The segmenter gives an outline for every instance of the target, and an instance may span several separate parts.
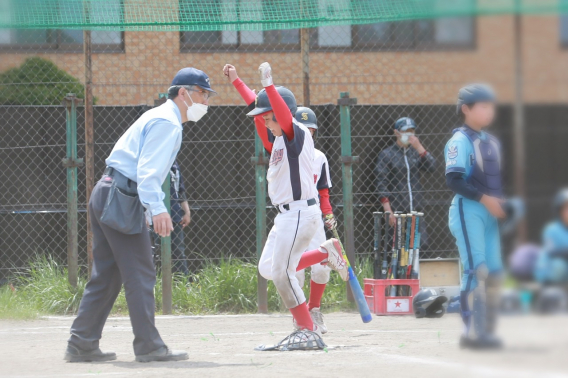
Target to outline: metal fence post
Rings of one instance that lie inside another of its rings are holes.
[[[64,97],[63,102],[66,112],[66,158],[63,159],[63,164],[67,171],[67,249],[68,281],[73,287],[77,287],[78,277],[78,208],[77,167],[83,165],[83,159],[77,159],[77,105],[83,102],[74,95],[76,94],[70,93]]]
[[[354,234],[353,194],[352,164],[358,161],[358,156],[351,156],[351,133],[350,110],[350,106],[357,103],[357,98],[350,98],[348,92],[341,92],[338,101],[340,108],[341,149],[343,194],[343,201],[344,235],[346,252],[351,265],[354,269],[356,264],[355,257]],[[352,302],[354,300],[350,288],[347,288],[347,299]]]
[[[162,283],[162,314],[172,314],[172,272],[171,249],[171,236],[167,237],[161,237],[161,261]],[[167,210],[171,215],[170,192],[170,174],[168,174],[162,186],[162,189],[165,195],[164,202]]]
[[[266,183],[266,166],[268,162],[266,156],[262,142],[255,132],[255,156],[251,160],[255,163],[256,201],[256,251],[259,260],[266,240]],[[258,313],[268,313],[268,305],[267,282],[257,271],[257,287]]]

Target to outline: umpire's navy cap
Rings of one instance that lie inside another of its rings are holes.
[[[180,69],[173,79],[171,85],[196,85],[207,91],[211,92],[213,94],[218,94],[210,87],[210,80],[207,74],[200,70],[192,67]]]

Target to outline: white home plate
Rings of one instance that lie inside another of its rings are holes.
[[[387,299],[387,312],[408,312],[409,310],[409,299],[400,298],[394,298],[392,299]]]

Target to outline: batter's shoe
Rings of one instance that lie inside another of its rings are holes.
[[[328,266],[339,273],[343,281],[349,281],[349,276],[347,264],[342,255],[342,249],[338,239],[332,238],[323,243],[319,248],[320,251],[328,254],[328,258],[322,262],[324,263],[327,262]]]
[[[98,348],[94,350],[88,351],[82,350],[73,345],[69,344],[64,356],[64,360],[70,362],[99,362],[116,360],[116,353],[112,352],[103,352]]]
[[[486,335],[475,339],[462,335],[460,339],[459,347],[463,349],[482,350],[491,350],[502,349],[503,345],[502,341],[498,338],[490,335]]]
[[[311,317],[314,324],[314,326],[316,326],[321,330],[321,334],[326,334],[328,331],[326,324],[324,322],[323,315],[321,312],[319,307],[316,307],[312,309],[311,308],[310,313]]]
[[[151,362],[156,361],[163,362],[174,361],[187,360],[189,357],[187,352],[178,350],[170,350],[166,345],[148,354],[136,356],[136,361],[141,362]]]

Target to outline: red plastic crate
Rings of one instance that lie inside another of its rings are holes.
[[[412,303],[413,296],[420,290],[419,279],[364,279],[364,293],[370,310],[377,315],[399,315],[414,314]],[[411,296],[400,296],[392,297],[386,295],[386,289],[391,286],[406,286],[410,287]]]

